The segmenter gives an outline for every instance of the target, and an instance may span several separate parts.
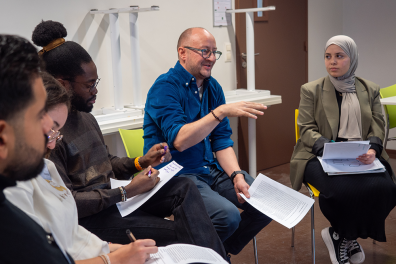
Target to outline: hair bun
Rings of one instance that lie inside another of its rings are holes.
[[[63,38],[67,36],[67,31],[65,27],[59,22],[54,21],[50,20],[46,20],[48,21],[43,21],[35,27],[35,28],[32,35],[32,39],[33,43],[39,46],[43,47],[47,45],[52,41],[59,38]]]

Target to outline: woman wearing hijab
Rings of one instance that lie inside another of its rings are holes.
[[[325,65],[329,75],[312,82],[305,84],[301,87],[298,122],[301,137],[296,144],[291,160],[291,170],[290,175],[293,188],[299,190],[303,182],[308,182],[320,191],[319,202],[322,212],[332,225],[322,230],[322,237],[328,249],[332,263],[362,263],[365,258],[364,251],[356,239],[361,238],[365,239],[369,237],[381,242],[385,242],[385,219],[396,204],[396,178],[388,162],[389,157],[383,148],[382,142],[384,138],[384,121],[381,109],[379,90],[379,85],[354,75],[358,64],[358,53],[356,44],[350,37],[340,35],[330,38],[326,44],[325,51]],[[386,168],[386,172],[381,173],[356,174],[333,176],[327,176],[316,156],[322,156],[325,143],[356,140],[369,140],[371,146],[367,153],[356,158],[362,163],[371,164],[377,157]]]

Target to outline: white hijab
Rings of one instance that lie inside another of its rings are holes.
[[[355,73],[358,63],[358,53],[356,44],[349,36],[339,35],[331,38],[326,42],[325,52],[330,45],[337,45],[345,52],[350,59],[350,66],[346,74],[340,77],[333,77],[329,75],[330,80],[338,92],[342,93],[342,97],[340,121],[340,125],[338,135],[338,137],[347,138],[349,141],[362,139],[362,135],[361,114],[360,105],[357,97],[355,83]]]

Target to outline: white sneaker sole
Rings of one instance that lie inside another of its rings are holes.
[[[351,263],[355,264],[359,264],[364,262],[365,260],[365,256],[364,251],[360,244],[359,244],[361,251],[362,255],[361,253],[361,258],[356,260],[355,259],[357,258],[353,258],[353,256],[354,256],[358,255],[356,254],[352,256],[352,258],[349,259]]]
[[[339,264],[339,263],[335,254],[334,243],[333,245],[332,239],[330,236],[329,231],[329,227],[322,229],[321,234],[322,238],[326,245],[328,249],[330,257],[332,264]]]

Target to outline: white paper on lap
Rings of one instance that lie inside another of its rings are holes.
[[[159,170],[160,174],[159,173],[160,180],[154,188],[148,192],[137,195],[128,199],[124,202],[120,202],[116,204],[120,213],[123,218],[128,215],[137,209],[142,205],[149,199],[164,185],[184,167],[180,166],[177,162],[173,161],[164,167]],[[116,180],[111,178],[110,180],[111,184],[111,188],[114,189],[119,187],[128,185],[132,181],[126,180]]]

